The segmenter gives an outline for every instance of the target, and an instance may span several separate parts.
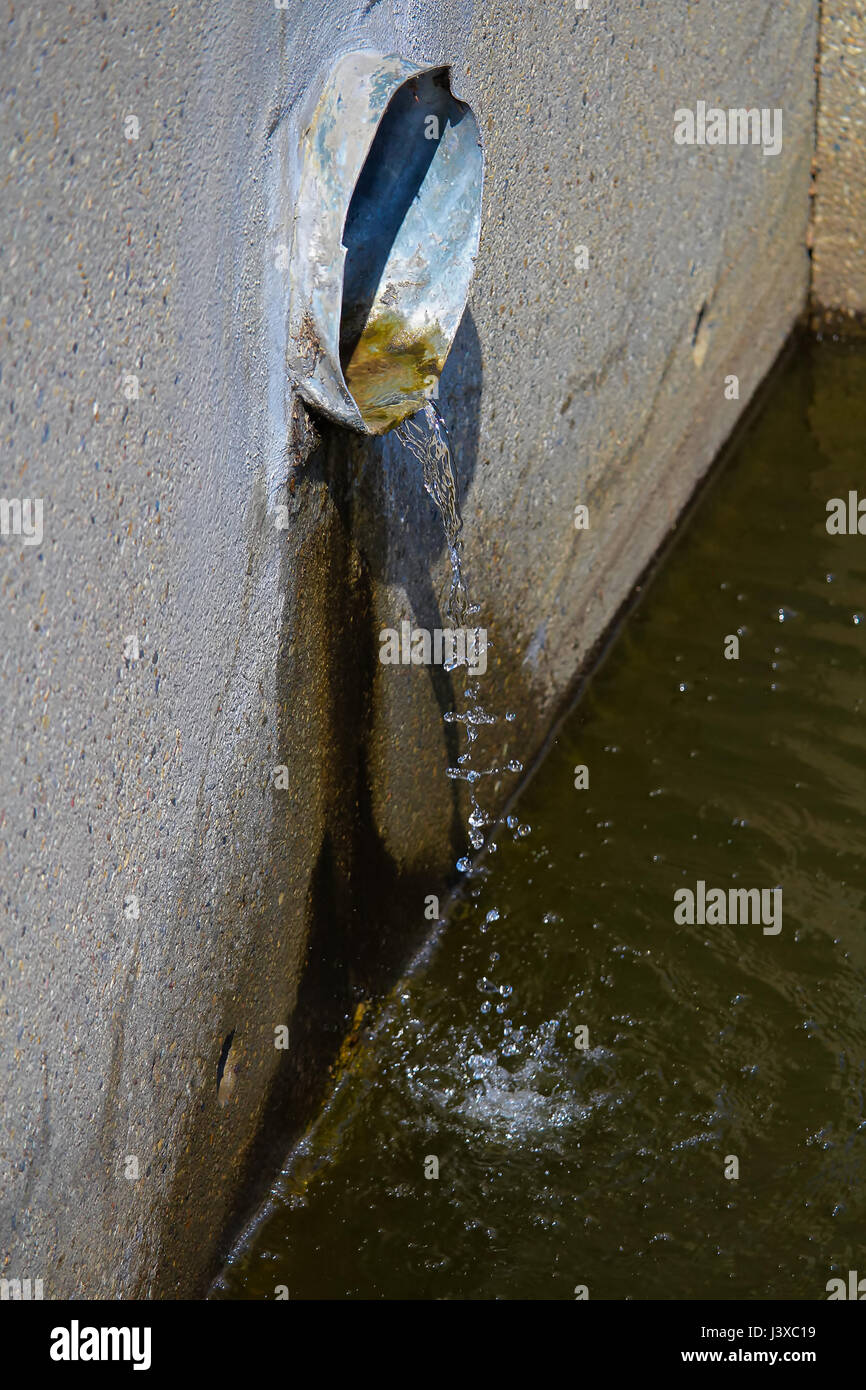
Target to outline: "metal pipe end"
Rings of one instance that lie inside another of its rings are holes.
[[[363,52],[346,54],[332,70],[302,138],[302,169],[292,248],[289,317],[289,373],[300,394],[314,409],[363,434],[382,435],[422,408],[434,392],[466,304],[480,237],[483,156],[477,124],[469,106],[452,95],[447,67],[423,67],[398,57]]]

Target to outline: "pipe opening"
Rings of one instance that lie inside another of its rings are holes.
[[[463,121],[475,126],[469,108],[451,94],[447,69],[437,69],[409,79],[393,96],[380,123],[351,200],[341,241],[346,251],[340,326],[340,358],[346,382],[366,424],[375,432],[392,427],[417,410],[430,395],[443,368],[450,342],[440,311],[452,298],[447,281],[449,274],[462,278],[454,259],[463,252],[459,227],[448,225],[448,194],[441,181],[452,177],[453,156],[439,155],[448,131],[452,142],[463,145],[457,131]]]
[[[466,303],[479,243],[484,162],[476,120],[469,107],[452,93],[447,66],[422,68],[402,58],[361,51],[344,55],[332,71],[302,136],[303,165],[295,219],[290,284],[288,369],[295,386],[310,405],[363,434],[383,434],[425,406],[434,393]]]

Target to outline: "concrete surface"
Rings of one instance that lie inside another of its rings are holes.
[[[44,499],[43,543],[3,536],[0,1002],[0,1275],[44,1279],[46,1298],[200,1294],[243,1217],[321,1095],[338,1044],[426,927],[423,898],[442,889],[464,838],[441,716],[455,695],[442,671],[380,665],[377,632],[406,618],[439,627],[447,572],[440,531],[413,464],[392,440],[368,443],[325,430],[317,445],[285,386],[284,245],[290,234],[299,104],[335,54],[357,44],[453,66],[457,90],[479,116],[488,161],[478,278],[440,392],[457,453],[469,571],[493,642],[485,699],[495,709],[515,708],[507,755],[531,759],[587,656],[676,518],[805,306],[817,12],[815,0],[746,4],[591,0],[585,13],[569,3],[293,0],[287,4],[35,3],[16,4],[2,30],[2,497]],[[784,149],[676,146],[673,111],[699,102],[784,108]],[[574,529],[575,504],[590,506],[590,530]],[[278,1026],[289,1027],[289,1049],[274,1047]]]
[[[813,297],[818,323],[822,317],[836,320],[866,315],[866,3],[862,0],[822,0],[820,25],[819,100],[815,170],[815,210],[811,237],[813,249]]]

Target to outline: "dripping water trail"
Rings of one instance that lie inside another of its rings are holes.
[[[450,671],[462,666],[467,668],[469,678],[463,695],[467,702],[465,712],[451,711],[445,715],[446,722],[463,724],[466,731],[466,750],[457,758],[457,766],[446,769],[449,778],[465,781],[469,787],[470,805],[468,836],[473,850],[481,850],[485,845],[484,830],[494,823],[482,808],[478,799],[478,789],[483,778],[522,771],[522,764],[513,759],[503,767],[477,768],[474,764],[475,745],[481,728],[498,722],[498,717],[482,706],[480,685],[474,665],[482,651],[485,659],[489,646],[485,629],[470,623],[482,610],[471,599],[463,565],[462,521],[449,441],[445,424],[435,404],[429,400],[423,410],[403,423],[396,432],[401,441],[422,464],[424,487],[433,500],[442,519],[452,570],[451,587],[446,609],[449,625],[463,638],[452,642],[444,667]],[[465,874],[471,867],[471,857],[467,854],[457,861],[457,868]],[[495,850],[497,845],[492,841],[487,848]],[[509,713],[505,718],[510,722],[515,716]]]

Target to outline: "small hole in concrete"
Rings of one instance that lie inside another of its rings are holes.
[[[232,1057],[235,1030],[233,1029],[226,1037],[223,1042],[217,1069],[216,1086],[218,1103],[223,1107],[228,1101],[234,1088],[236,1059]]]
[[[699,331],[707,308],[707,303],[705,300],[701,305],[695,320],[691,344],[692,348],[695,348]]]

